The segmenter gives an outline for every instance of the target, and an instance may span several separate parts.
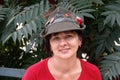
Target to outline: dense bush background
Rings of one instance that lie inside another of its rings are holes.
[[[72,12],[77,16],[81,17],[84,21],[87,27],[86,28],[84,32],[85,34],[85,43],[83,51],[79,54],[81,57],[81,53],[86,53],[89,57],[88,61],[96,65],[100,68],[102,74],[103,80],[119,80],[120,70],[120,18],[120,0],[1,0],[0,3],[0,67],[19,68],[25,68],[25,69],[32,64],[36,62],[49,56],[49,55],[44,52],[43,50],[42,43],[42,39],[41,39],[39,34],[41,30],[43,25],[47,19],[47,17],[50,13],[51,11],[55,9],[56,6],[60,6],[64,8],[68,9]],[[0,76],[1,80],[17,80],[19,79],[13,78],[1,77]]]

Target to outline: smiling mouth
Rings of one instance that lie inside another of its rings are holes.
[[[67,53],[70,49],[68,48],[66,49],[60,49],[59,51],[63,53]]]

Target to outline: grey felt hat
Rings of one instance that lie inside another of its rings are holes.
[[[40,34],[42,36],[40,37],[45,37],[50,34],[64,31],[75,30],[84,30],[86,26],[85,26],[83,22],[81,22],[81,18],[78,18],[67,10],[60,7],[59,7],[55,9],[51,14],[48,19],[48,20],[45,25],[43,29]]]

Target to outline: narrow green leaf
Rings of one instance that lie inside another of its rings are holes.
[[[115,61],[120,60],[120,56],[114,55],[113,56],[111,55],[104,58],[108,59],[106,60],[110,59],[108,60],[114,60],[112,61],[117,60]]]
[[[29,34],[32,36],[32,27],[31,29],[32,24],[26,24],[26,28]]]
[[[82,13],[91,12],[96,11],[93,9],[84,9],[79,11]]]
[[[118,25],[120,26],[120,14],[118,13],[116,13],[116,20]]]
[[[44,12],[44,1],[42,1],[44,0],[40,1],[40,9],[39,10],[42,15]]]
[[[104,4],[102,0],[91,0],[91,1],[96,3],[99,4]]]
[[[12,38],[14,42],[16,42],[17,36],[17,32],[16,31],[12,34]]]
[[[36,28],[41,29],[43,27],[42,22],[44,22],[42,18],[40,16],[40,18],[36,20],[36,26],[37,24]]]
[[[36,25],[35,21],[32,21],[32,26],[33,24],[32,29],[36,34],[37,29],[37,25]]]
[[[112,52],[112,48],[109,42],[105,41],[105,45],[106,49],[110,52]]]
[[[82,15],[86,17],[89,17],[94,19],[94,16],[88,13],[82,13],[79,15]]]
[[[11,22],[13,22],[15,19],[15,17],[13,17],[7,22],[6,26],[9,26]]]
[[[30,12],[28,10],[26,13],[26,22],[29,22],[31,18],[30,18],[29,14],[30,16]]]
[[[48,0],[46,2],[45,0],[44,12],[48,11],[50,9],[50,5]]]
[[[21,18],[22,21],[20,22],[24,23],[26,21],[25,17],[26,19],[26,15],[24,11],[21,15],[22,19]]]
[[[28,38],[28,32],[26,27],[25,27],[21,29],[21,31],[26,38]]]
[[[39,8],[37,6],[32,10],[34,10],[33,13],[33,17],[34,17],[38,16],[38,12]]]
[[[100,21],[98,25],[98,28],[99,32],[103,31],[105,28],[105,26],[104,26],[102,21]],[[100,24],[100,22],[101,22],[101,23]]]
[[[105,46],[104,43],[103,43],[99,44],[99,45],[96,50],[96,57],[99,57],[104,50],[105,50]]]
[[[17,33],[18,38],[17,36],[17,38],[19,41],[19,43],[22,39],[22,34],[21,30],[18,30]]]
[[[22,21],[22,16],[21,13],[18,17],[19,22],[17,23],[21,23]]]
[[[30,9],[29,14],[30,19],[34,18],[33,17],[33,9]]]
[[[116,74],[117,76],[118,74],[116,70],[115,65],[113,65],[111,70],[110,71],[113,77],[116,78]]]
[[[106,16],[112,13],[112,11],[107,11],[100,14]]]
[[[119,70],[120,66],[120,62],[119,61],[116,65],[115,63],[115,67],[116,69],[117,75],[120,74],[120,68]]]
[[[111,18],[112,18],[111,15],[108,15],[104,21],[104,25],[105,25],[110,22]]]
[[[79,10],[85,9],[93,5],[89,4],[86,4],[88,5],[79,6],[78,4],[75,8],[77,8]]]
[[[4,34],[4,36],[6,37],[2,38],[2,44],[5,44],[8,39],[12,36],[12,34],[9,34],[5,36]]]
[[[120,10],[119,6],[120,7],[119,3],[118,5],[116,4],[112,4],[114,5],[109,5],[105,6],[106,8],[111,10],[118,11]]]
[[[111,25],[112,27],[115,22],[115,15],[111,15],[111,19],[112,17],[111,21]]]

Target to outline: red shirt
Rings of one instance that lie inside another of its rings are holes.
[[[36,63],[27,69],[26,73],[25,74],[22,79],[23,80],[55,80],[49,70],[48,67],[47,63],[48,63],[49,58],[48,58],[46,59],[45,59],[41,61]],[[86,62],[82,60],[80,60],[82,67],[82,71],[80,77],[79,76],[78,80],[102,80],[101,77],[99,69],[94,65],[90,63]]]

